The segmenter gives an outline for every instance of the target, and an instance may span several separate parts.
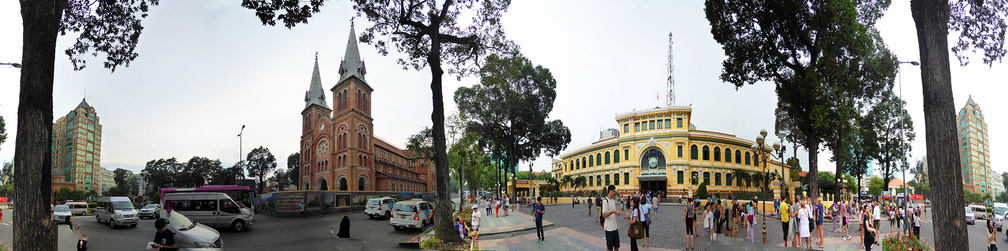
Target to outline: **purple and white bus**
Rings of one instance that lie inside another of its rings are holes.
[[[197,188],[161,188],[161,204],[164,204],[164,200],[165,194],[174,193],[203,192],[221,192],[226,194],[241,205],[238,206],[245,207],[254,210],[253,199],[254,193],[248,186],[228,185],[207,185]]]

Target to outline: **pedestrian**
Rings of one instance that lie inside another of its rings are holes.
[[[500,210],[501,205],[501,201],[499,197],[496,197],[494,201],[494,211],[495,217],[499,218],[500,216],[499,212]]]
[[[845,201],[841,201],[839,205],[839,212],[841,220],[841,224],[842,238],[844,240],[848,240],[852,237],[849,235],[848,218],[848,209],[847,204],[849,204]]]
[[[534,207],[534,212],[536,229],[539,243],[542,244],[544,243],[544,234],[542,221],[546,210],[544,204],[542,204],[542,198],[537,196],[536,200],[537,202]]]
[[[596,194],[596,198],[595,209],[594,213],[600,217],[601,218],[604,218],[602,217],[601,217],[602,207],[602,198],[600,194]],[[615,199],[612,199],[614,203],[615,203]],[[616,192],[614,191],[613,191],[614,193]],[[615,208],[616,207],[612,208],[615,209]]]
[[[920,211],[917,211],[913,213],[913,231],[912,231],[914,236],[919,239],[920,237],[920,228],[921,220],[920,215],[921,217]]]
[[[491,209],[491,200],[490,198],[486,198],[485,201],[486,211],[486,215],[488,216],[492,215],[493,211]]]
[[[659,206],[660,200],[659,195],[656,195],[651,197],[650,203],[649,203],[651,208],[649,209],[654,212],[647,216],[648,221],[649,220],[657,220],[657,214]],[[648,247],[647,243],[644,247]]]
[[[780,208],[781,201],[778,199],[774,199],[774,207],[772,207],[776,210]],[[779,211],[778,212],[779,214]]]
[[[879,201],[875,200],[873,203],[874,206],[872,210],[871,215],[873,215],[873,220],[874,226],[872,226],[876,229],[880,229],[881,217],[882,212],[881,209]]]
[[[575,197],[575,196],[572,195],[571,199],[572,201],[572,208],[574,208],[576,203],[577,203],[577,201]]]
[[[810,224],[811,214],[808,209],[808,205],[803,201],[802,201],[797,212],[796,216],[799,221],[799,225],[798,227],[801,239],[799,247],[804,247],[811,248],[811,243],[809,239],[811,235],[810,230]]]
[[[862,248],[866,250],[866,251],[870,251],[876,240],[877,228],[872,227],[872,211],[869,204],[864,206],[862,210],[860,233],[862,240]],[[875,208],[878,208],[877,202],[875,202]],[[875,222],[879,222],[876,219]]]
[[[997,251],[998,249],[996,245],[996,233],[997,233],[993,225],[993,221],[992,220],[988,218],[987,221],[987,235],[988,245],[989,243],[988,251]]]
[[[824,207],[821,198],[816,198],[815,209],[816,230],[817,232],[819,249],[824,248],[824,232],[823,225]]]
[[[780,221],[781,219],[783,242],[784,240],[784,247],[787,247],[788,240],[787,240],[789,233],[789,226],[791,218],[788,203],[781,201],[777,209],[781,214]]]
[[[640,198],[635,196],[628,200],[629,204],[629,208],[631,209],[631,214],[623,218],[630,219],[627,223],[628,225],[632,225],[640,221],[643,216],[639,206],[640,202]],[[637,240],[636,238],[630,237],[631,251],[638,251]]]
[[[711,221],[712,236],[711,240],[713,241],[717,239],[717,235],[721,232],[719,225],[720,221],[720,202],[719,200],[712,204]]]
[[[66,219],[67,223],[70,228],[72,232],[76,233],[78,236],[78,240],[76,243],[76,250],[81,251],[88,250],[87,246],[88,242],[86,233],[82,230],[80,230],[81,224],[73,222],[72,216],[67,216]]]
[[[615,185],[610,185],[608,188],[608,195],[606,198],[605,203],[599,203],[602,205],[601,216],[605,219],[603,226],[605,233],[606,246],[608,251],[618,251],[620,247],[617,218],[621,213],[614,198],[615,194]]]
[[[471,231],[469,227],[464,223],[466,222],[460,218],[462,217],[456,217],[455,220],[454,226],[456,230],[459,234],[460,238],[464,240],[467,233],[467,232]]]
[[[472,209],[472,216],[471,220],[472,230],[472,234],[471,235],[474,241],[474,243],[478,236],[478,233],[477,235],[481,222],[481,216],[479,211],[478,210],[478,205],[473,205],[471,209]]]
[[[732,221],[729,229],[729,233],[732,238],[736,237],[736,232],[740,231],[741,217],[740,219],[739,214],[740,208],[737,199],[733,197],[732,200],[732,204],[730,217]]]
[[[790,213],[792,217],[791,223],[791,227],[793,235],[792,246],[799,247],[799,243],[801,238],[799,230],[799,225],[800,221],[796,218],[798,210],[800,209],[801,199],[799,196],[795,196],[792,204],[790,208],[791,212]]]
[[[695,231],[694,225],[696,216],[696,212],[695,205],[699,202],[698,198],[695,203],[692,199],[687,204],[684,210],[684,219],[686,230],[685,250],[689,250],[693,248],[694,237]]]
[[[305,215],[305,208],[304,201],[303,201],[299,204],[299,208],[300,218],[303,219]]]
[[[509,211],[510,197],[505,197],[505,199],[503,200],[505,212],[505,217],[509,215]],[[538,202],[541,203],[541,202],[542,201]]]
[[[167,229],[167,220],[163,219],[157,219],[154,224],[157,231],[154,237],[154,244],[150,246],[153,248],[159,248],[160,251],[177,251],[178,247],[175,242],[174,233],[170,230]]]
[[[643,248],[648,248],[650,239],[650,225],[653,223],[652,218],[654,214],[654,209],[649,200],[644,200],[640,202],[641,204],[639,207],[642,214],[642,218],[638,220],[642,221],[645,236]]]

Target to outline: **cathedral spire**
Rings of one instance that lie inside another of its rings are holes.
[[[325,96],[320,74],[317,53],[316,51],[316,56],[312,75],[310,85],[310,89],[306,93],[305,100],[306,104],[305,109],[306,109],[312,105],[318,105],[324,108],[329,109],[325,100]]]
[[[352,76],[357,78],[361,81],[366,83],[364,76],[366,73],[365,64],[360,58],[356,35],[353,23],[351,23],[351,27],[345,52],[345,54],[341,62],[339,70],[340,77],[339,82],[341,82]]]

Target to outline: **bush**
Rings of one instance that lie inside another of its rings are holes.
[[[904,234],[898,234],[887,237],[882,240],[882,246],[883,250],[907,251],[914,250],[931,250],[925,243],[914,237]]]
[[[443,241],[435,237],[433,237],[423,241],[420,245],[421,250],[422,249],[439,249],[444,245]]]
[[[709,196],[707,190],[707,186],[706,182],[700,184],[698,189],[697,190],[696,195],[701,198],[705,198]]]

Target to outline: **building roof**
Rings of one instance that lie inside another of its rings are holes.
[[[306,93],[305,100],[306,104],[305,109],[306,109],[312,105],[317,105],[331,110],[327,105],[325,98],[325,92],[323,88],[322,89],[322,84],[317,55],[316,57],[314,67],[310,84],[310,89]]]
[[[346,49],[345,54],[341,62],[339,70],[340,78],[338,82],[342,82],[351,77],[357,77],[362,82],[366,83],[364,76],[366,73],[365,64],[360,58],[357,40],[355,34],[355,30],[353,24],[351,24],[351,28]]]
[[[897,178],[893,178],[888,184],[888,187],[897,187],[905,185],[903,184],[905,183],[901,180]]]
[[[82,108],[86,109],[86,110],[91,108],[91,106],[86,102],[86,98],[84,98],[81,103],[76,107],[78,108]]]
[[[972,95],[970,95],[968,100],[966,104],[967,106],[972,105],[976,105],[976,104],[973,100],[971,96]]]

